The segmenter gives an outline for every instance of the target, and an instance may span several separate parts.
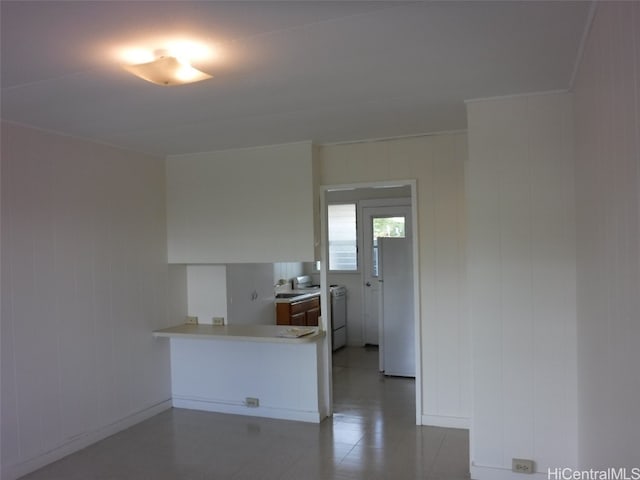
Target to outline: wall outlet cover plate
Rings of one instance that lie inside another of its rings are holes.
[[[534,463],[532,460],[516,458],[512,458],[512,471],[516,473],[521,473],[530,474],[534,473]]]

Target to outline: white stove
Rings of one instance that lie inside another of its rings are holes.
[[[346,345],[346,302],[347,290],[345,286],[335,285],[331,285],[330,289],[331,303],[332,335],[332,347],[334,351]]]

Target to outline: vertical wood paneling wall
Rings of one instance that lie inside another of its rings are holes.
[[[578,348],[579,388],[579,457],[582,468],[637,467],[640,463],[640,373],[640,66],[640,2],[599,2],[574,87],[575,105],[574,111],[576,139]]]
[[[152,338],[150,331],[167,325],[167,284],[164,164],[162,159],[2,123],[2,271],[1,335],[2,401],[2,478],[11,479],[127,425],[170,398],[169,346]]]
[[[417,179],[418,225],[414,230],[419,236],[423,372],[422,384],[423,390],[422,421],[426,424],[453,426],[468,426],[470,410],[470,336],[466,312],[465,271],[465,256],[466,220],[464,194],[464,164],[467,158],[466,133],[424,136],[412,138],[319,147],[320,181],[321,185],[332,185],[393,180]]]
[[[575,236],[571,101],[569,93],[515,97],[468,103],[469,162],[467,172],[468,229],[467,282],[472,337],[473,403],[471,437],[472,479],[520,478],[510,470],[513,457],[533,459],[545,479],[547,467],[576,466],[576,389]]]

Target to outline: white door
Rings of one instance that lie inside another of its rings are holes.
[[[381,293],[379,278],[377,237],[411,238],[412,233],[411,222],[411,207],[407,204],[398,206],[364,207],[362,216],[363,226],[363,261],[364,335],[364,344],[379,345],[380,341],[380,291]]]

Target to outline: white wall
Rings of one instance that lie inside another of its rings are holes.
[[[164,163],[162,159],[2,123],[2,320],[1,324],[2,406],[2,477],[10,480],[169,406],[170,388],[168,344],[155,340],[149,332],[167,326],[167,284]]]
[[[223,317],[227,322],[227,293],[226,266],[222,265],[186,265],[187,272],[186,279],[187,285],[188,315],[193,316],[197,316],[200,324],[212,324],[212,317]]]
[[[214,264],[314,261],[314,188],[312,147],[310,143],[292,144],[173,156],[167,158],[167,180],[168,256],[170,263],[210,263]]]
[[[226,277],[227,287],[227,301],[228,323],[232,325],[249,324],[276,325],[276,320],[274,298],[274,292],[275,284],[274,279],[275,269],[273,264],[265,263],[258,264],[233,264],[227,265],[227,273]]]
[[[187,266],[175,264],[173,265],[168,265],[168,316],[170,325],[175,325],[183,323],[188,313],[187,271]]]
[[[470,415],[470,344],[468,323],[466,314],[464,257],[466,230],[464,191],[464,163],[467,157],[466,133],[425,136],[403,139],[323,146],[318,151],[320,181],[321,185],[332,185],[393,180],[417,179],[418,191],[418,226],[414,230],[419,237],[422,339],[423,404],[421,408],[423,423],[450,426],[466,426]]]
[[[277,284],[281,279],[288,280],[293,278],[304,274],[304,266],[302,262],[278,262],[273,264],[273,285]]]
[[[578,342],[579,404],[579,458],[582,468],[637,467],[640,463],[640,374],[640,235],[640,2],[599,2],[575,84],[575,105],[574,112],[576,139]]]
[[[576,389],[575,239],[571,99],[568,93],[514,97],[468,103],[469,162],[467,172],[468,248],[468,304],[471,322],[473,354],[473,409],[471,435],[472,479],[518,478],[522,475],[510,473],[512,457],[534,459],[541,478],[546,478],[546,467],[571,467],[576,465]]]

